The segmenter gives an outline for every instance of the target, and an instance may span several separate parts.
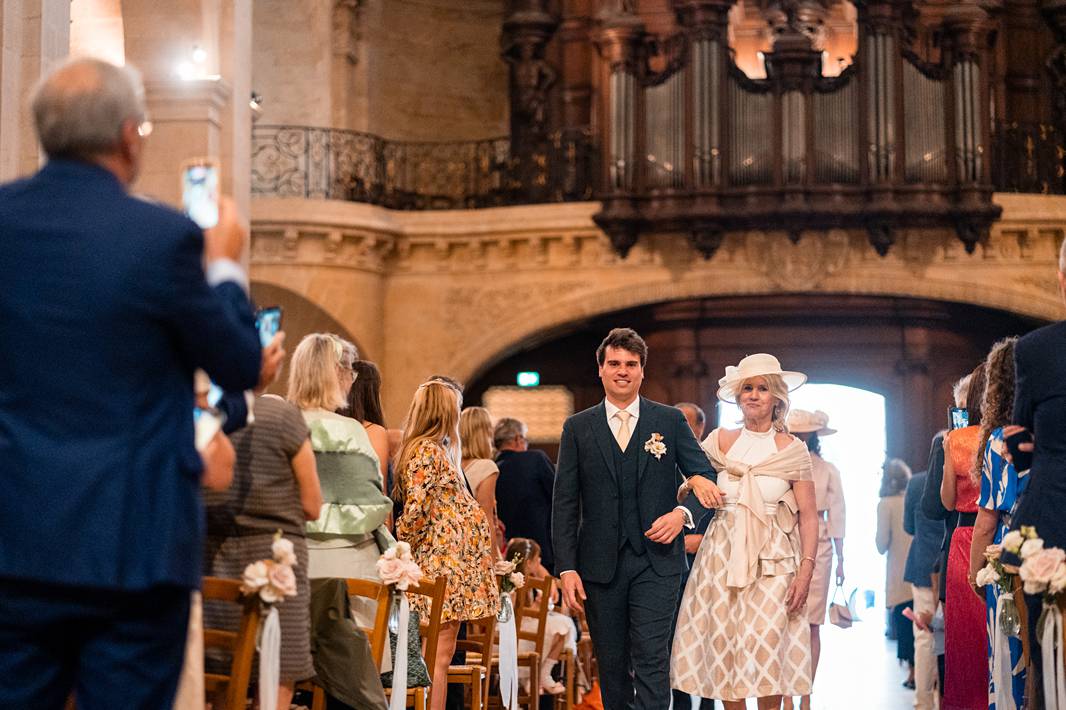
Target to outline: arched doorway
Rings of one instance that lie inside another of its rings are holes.
[[[717,381],[726,367],[751,352],[774,352],[788,369],[805,371],[813,381],[858,387],[886,397],[887,451],[917,468],[924,467],[931,435],[945,424],[952,382],[975,367],[998,338],[1026,332],[1042,324],[1038,320],[983,307],[922,299],[870,296],[794,294],[786,295],[690,299],[647,305],[589,318],[530,338],[520,350],[485,364],[468,382],[467,403],[478,403],[487,387],[513,385],[519,371],[539,371],[541,385],[565,385],[573,394],[576,411],[597,403],[603,396],[594,361],[594,350],[610,327],[627,326],[637,329],[648,342],[650,353],[643,394],[660,402],[694,401],[707,408],[714,404]]]

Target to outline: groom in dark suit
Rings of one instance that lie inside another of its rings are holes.
[[[711,475],[710,465],[680,410],[639,397],[648,347],[635,330],[620,328],[611,331],[595,352],[606,400],[567,419],[563,427],[553,499],[552,536],[565,599],[569,607],[585,609],[596,654],[606,710],[665,710],[670,706],[669,647],[681,578],[686,565],[681,529],[693,527],[708,511],[692,494],[679,506],[675,497],[683,476]]]

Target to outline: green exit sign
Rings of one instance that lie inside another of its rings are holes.
[[[540,376],[539,372],[533,371],[525,371],[517,373],[516,381],[519,387],[535,387],[540,385]]]

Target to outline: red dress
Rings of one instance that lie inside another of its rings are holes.
[[[984,600],[973,592],[968,582],[970,548],[973,537],[973,523],[956,528],[951,538],[946,579],[945,626],[945,673],[943,710],[988,710],[988,676],[986,626]],[[979,426],[970,426],[950,432],[944,442],[946,458],[950,457],[956,480],[956,510],[960,513],[977,513],[980,482],[972,475],[979,441]]]

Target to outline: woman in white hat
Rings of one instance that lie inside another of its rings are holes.
[[[818,544],[812,581],[807,602],[807,615],[811,630],[812,683],[816,674],[820,653],[820,626],[825,620],[834,550],[837,561],[835,578],[837,586],[842,585],[844,579],[843,556],[843,541],[845,529],[845,504],[839,470],[821,457],[820,438],[837,432],[828,426],[828,416],[825,412],[794,409],[789,412],[787,423],[789,432],[804,442],[810,452],[818,521]],[[801,700],[801,710],[810,710],[810,695],[804,695]],[[791,708],[791,698],[785,698],[784,708]]]
[[[810,631],[805,608],[814,567],[818,530],[811,459],[803,442],[788,433],[789,392],[807,380],[802,373],[784,371],[773,355],[755,354],[728,368],[719,383],[718,398],[739,404],[744,417],[742,429],[714,429],[702,444],[718,474],[717,483],[725,501],[714,517],[695,558],[679,613],[671,663],[672,687],[698,696],[722,699],[727,710],[742,710],[748,697],[757,697],[760,710],[780,707],[781,697],[811,693]],[[712,500],[711,482],[695,477],[678,492],[687,496],[689,487],[706,507]]]

